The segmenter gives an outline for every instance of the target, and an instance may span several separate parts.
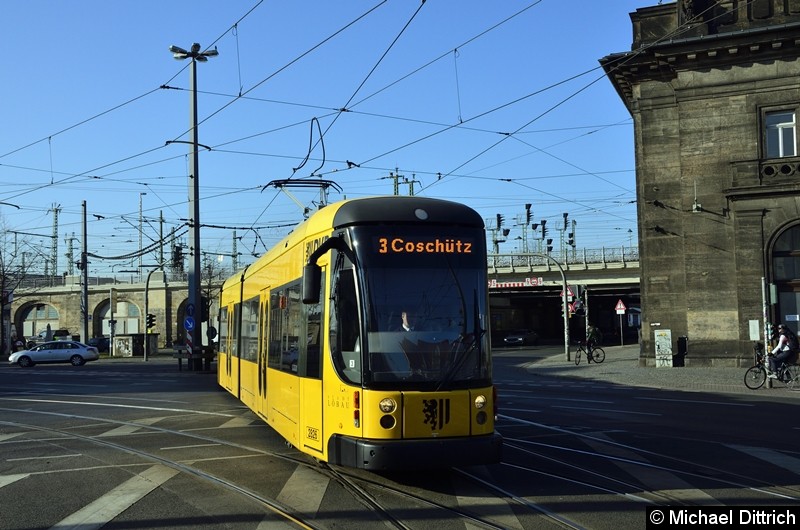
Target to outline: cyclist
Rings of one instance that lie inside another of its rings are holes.
[[[592,353],[595,347],[599,345],[602,339],[602,335],[599,329],[595,326],[590,324],[587,329],[587,338],[586,342],[587,350],[587,362],[592,362],[593,358]]]
[[[795,362],[797,357],[798,341],[796,336],[785,324],[779,324],[778,329],[779,338],[777,344],[771,353],[768,360],[769,368],[767,373],[769,378],[777,378],[777,371],[783,362],[789,364]]]

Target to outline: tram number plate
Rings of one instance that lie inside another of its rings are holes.
[[[311,440],[319,440],[319,430],[316,428],[311,427],[307,427],[307,438]]]

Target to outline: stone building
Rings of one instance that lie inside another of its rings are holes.
[[[800,0],[681,0],[640,9],[631,14],[633,37],[631,51],[608,55],[599,61],[633,118],[634,127],[640,249],[643,353],[639,364],[654,365],[666,347],[689,343],[686,365],[752,365],[753,339],[764,339],[766,322],[786,322],[797,332],[800,271],[800,157],[798,151],[797,116],[800,105]]]

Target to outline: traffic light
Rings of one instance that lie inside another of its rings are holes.
[[[530,224],[531,223],[532,213],[530,209],[531,209],[531,203],[527,203],[525,204],[526,214],[526,225]]]
[[[209,309],[210,303],[209,299],[205,296],[201,294],[200,310],[201,308],[201,322],[207,322],[209,319]]]
[[[573,247],[575,247],[574,236],[574,232],[570,232],[569,234],[568,232],[568,237],[567,244]]]
[[[564,226],[564,230],[566,230],[568,225],[568,212],[564,212],[566,213],[563,213]]]
[[[146,316],[146,327],[149,329],[155,326],[156,325],[155,320],[155,315],[153,314],[148,313]]]
[[[503,215],[498,213],[497,216],[497,227],[499,230],[502,226],[504,221],[504,217]]]
[[[175,244],[172,249],[172,266],[177,269],[182,269],[183,265],[183,248],[181,245]]]
[[[553,248],[552,244],[553,240],[554,239],[548,238],[546,241],[547,246],[546,248],[548,253],[552,252]]]
[[[542,219],[540,224],[541,224],[542,231],[542,235],[541,239],[544,240],[546,236],[546,219]]]

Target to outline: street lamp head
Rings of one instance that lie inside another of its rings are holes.
[[[177,60],[182,60],[190,57],[200,62],[206,62],[209,57],[214,57],[218,55],[216,48],[213,50],[208,50],[204,52],[200,52],[201,47],[199,43],[194,43],[191,48],[191,52],[174,45],[169,46],[169,51],[173,54],[173,58]]]
[[[173,53],[173,57],[177,60],[181,60],[187,58],[189,54],[188,51],[180,47],[173,45],[169,46],[169,52]]]

